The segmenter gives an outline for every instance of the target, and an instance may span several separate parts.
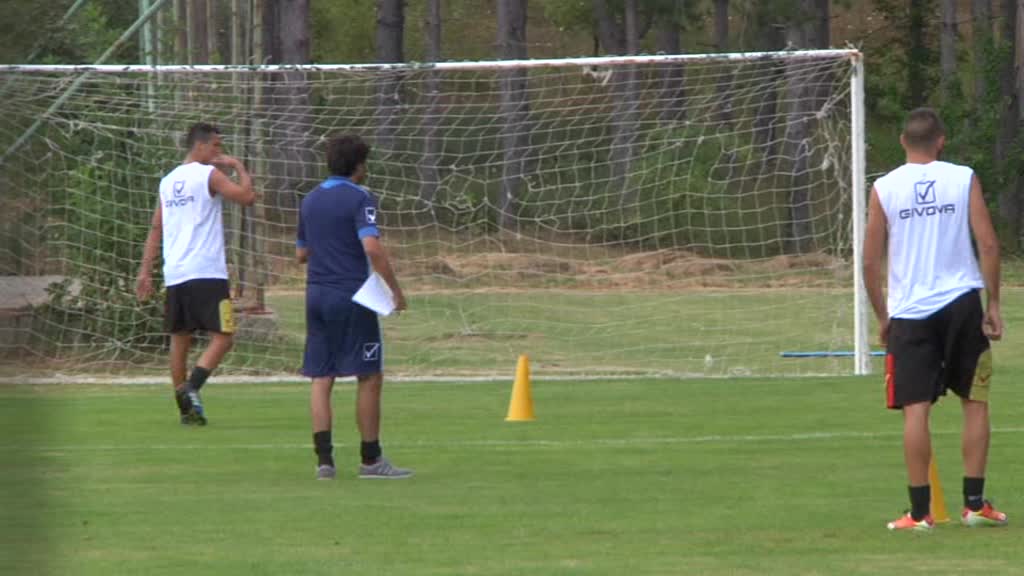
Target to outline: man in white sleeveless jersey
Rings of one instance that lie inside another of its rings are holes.
[[[222,208],[223,198],[249,207],[256,201],[250,176],[240,161],[222,153],[220,131],[208,123],[197,123],[190,128],[186,137],[187,155],[183,162],[160,181],[159,195],[136,284],[137,297],[142,301],[153,294],[151,270],[162,241],[163,271],[167,294],[165,309],[165,325],[171,335],[170,366],[175,395],[182,424],[206,425],[207,420],[198,392],[232,346],[234,328],[225,253]],[[186,380],[187,361],[193,333],[202,329],[211,335],[210,343]],[[226,173],[232,170],[238,175],[238,184],[231,180]]]
[[[938,160],[945,145],[945,130],[937,114],[931,109],[916,109],[909,114],[901,137],[907,163],[878,180],[872,190],[864,246],[864,268],[866,289],[879,324],[881,342],[887,346],[886,377],[887,407],[903,411],[905,461],[908,475],[911,511],[887,525],[890,530],[930,530],[934,524],[930,511],[929,466],[932,452],[929,428],[930,406],[951,389],[960,398],[964,416],[962,435],[964,505],[960,522],[967,526],[1001,526],[1007,523],[1006,515],[998,511],[983,496],[990,432],[988,401],[992,364],[989,340],[1001,339],[999,246],[983,196],[980,181],[971,168]],[[888,298],[883,293],[882,263],[888,257]],[[980,292],[985,289],[988,301],[983,311]]]

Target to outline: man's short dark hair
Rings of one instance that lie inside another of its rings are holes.
[[[221,133],[217,127],[211,124],[203,122],[199,122],[190,127],[186,135],[185,142],[185,146],[187,150],[191,150],[197,142],[208,143],[214,135],[220,135]]]
[[[909,112],[904,126],[903,135],[906,145],[910,148],[921,150],[927,150],[933,148],[941,137],[945,136],[945,126],[935,110],[928,108],[919,108]]]
[[[363,141],[358,135],[344,135],[337,137],[333,137],[327,142],[326,159],[329,170],[332,175],[347,177],[352,176],[359,165],[366,163],[371,147]]]

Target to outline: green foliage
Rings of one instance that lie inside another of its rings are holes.
[[[375,59],[375,4],[373,0],[311,0],[312,58],[314,62],[325,63],[370,62]]]
[[[890,24],[891,30],[875,39],[872,46],[864,47],[870,58],[867,69],[866,86],[868,129],[868,173],[876,174],[890,170],[903,163],[904,153],[898,142],[904,116],[908,110],[919,105],[929,105],[939,109],[947,128],[946,160],[972,166],[983,183],[987,200],[994,213],[1002,194],[1016,194],[1015,176],[1024,168],[1024,148],[1019,134],[1012,139],[1008,156],[1003,163],[996,158],[995,146],[1003,130],[1002,112],[1009,103],[1005,102],[1000,87],[1012,56],[1009,42],[988,41],[962,49],[956,78],[945,79],[952,91],[949,98],[941,102],[940,80],[935,19],[915,19],[905,2],[894,0],[875,0],[875,6]],[[983,94],[965,93],[964,86],[970,86],[979,74],[984,78],[987,89]],[[973,66],[974,58],[965,57],[975,48],[983,51],[981,70]],[[926,0],[918,4],[926,15],[934,12],[935,0]],[[924,43],[912,47],[909,33],[916,27]],[[916,95],[911,92],[912,85],[922,89]]]
[[[672,246],[683,246],[709,256],[729,258],[761,258],[785,253],[785,230],[791,217],[788,210],[790,187],[786,176],[753,140],[751,132],[743,131],[704,134],[694,129],[669,129],[651,133],[651,140],[677,143],[644,158],[635,178],[629,183],[640,190],[640,208],[636,217],[621,227],[619,240],[637,240],[643,249],[655,249]],[[731,173],[737,167],[756,176],[736,180]]]
[[[938,34],[934,19],[929,17],[935,10],[935,0],[919,0],[909,3],[899,0],[874,0],[876,9],[889,24],[891,32],[886,35],[875,49],[870,50],[871,60],[867,91],[868,107],[871,112],[891,113],[899,109],[900,115],[907,110],[925,104],[938,86],[939,79],[938,58]]]
[[[87,148],[95,153],[89,160],[72,168],[61,185],[55,187],[51,200],[51,220],[55,222],[52,241],[61,247],[60,258],[66,263],[65,282],[51,287],[49,304],[44,312],[57,332],[53,340],[67,342],[69,334],[81,334],[73,339],[74,344],[124,346],[138,350],[164,345],[161,323],[162,307],[158,299],[142,304],[135,302],[134,282],[154,205],[153,201],[162,164],[167,160],[154,156],[159,147],[146,145],[145,139],[132,140],[110,139],[95,135],[84,135],[80,141],[65,143],[66,149]],[[131,170],[125,170],[124,158],[131,158]],[[158,294],[161,287],[158,273],[154,278]]]
[[[587,0],[541,0],[540,4],[543,6],[545,16],[561,31],[570,30],[577,30],[592,31],[593,26],[592,3]]]
[[[88,64],[93,62],[114,43],[138,16],[138,3],[134,0],[97,0],[85,3],[63,26],[57,26],[72,2],[30,2],[6,0],[0,2],[0,13],[4,14],[0,28],[0,61],[11,63],[24,63],[34,48],[40,48],[34,63],[59,64]],[[136,62],[137,44],[134,38],[128,40],[110,62]]]
[[[1010,143],[1010,151],[1005,162],[1000,163],[994,153],[994,143],[999,139],[1002,128],[1002,112],[1009,103],[1003,101],[1000,91],[1001,78],[1013,56],[1008,43],[992,44],[986,48],[985,67],[973,72],[984,76],[988,90],[971,101],[961,94],[942,105],[941,110],[947,126],[948,135],[947,156],[952,160],[972,166],[982,181],[990,205],[995,212],[999,195],[1015,193],[1016,176],[1024,167],[1024,142],[1019,133]]]

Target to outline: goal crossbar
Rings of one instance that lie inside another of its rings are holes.
[[[705,54],[651,55],[509,60],[491,61],[451,61],[434,63],[354,64],[264,65],[253,66],[247,65],[67,65],[0,65],[0,72],[61,72],[68,73],[85,72],[108,73],[193,72],[257,72],[270,73],[292,71],[325,72],[334,71],[365,71],[418,70],[456,71],[463,70],[553,68],[587,66],[612,66],[632,64],[685,63],[702,62],[768,60],[779,59],[792,60],[807,59],[848,58],[855,60],[862,58],[861,52],[854,49],[838,49],[834,50],[799,50],[780,52],[748,52]]]

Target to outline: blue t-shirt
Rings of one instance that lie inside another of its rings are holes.
[[[370,192],[344,177],[331,176],[308,194],[302,201],[299,216],[296,246],[309,249],[307,284],[334,287],[354,294],[368,277],[370,268],[361,240],[369,236],[380,237],[377,225],[377,200]]]

